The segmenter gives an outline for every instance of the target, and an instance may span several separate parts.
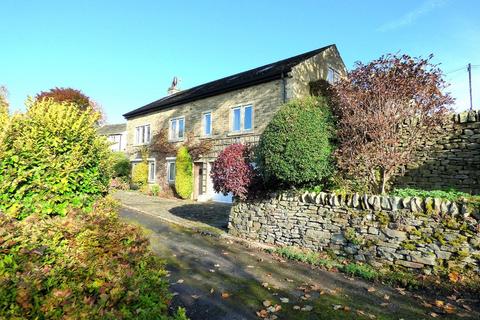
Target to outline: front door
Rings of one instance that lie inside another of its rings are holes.
[[[203,163],[195,163],[194,166],[194,199],[198,199],[203,193],[203,178],[204,172],[203,167]]]

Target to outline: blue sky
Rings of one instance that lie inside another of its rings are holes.
[[[122,114],[164,96],[173,76],[181,78],[180,87],[185,89],[205,82],[272,62],[333,43],[337,45],[348,68],[352,67],[355,61],[367,62],[389,52],[401,52],[416,56],[435,55],[435,62],[441,63],[451,85],[450,90],[457,99],[457,110],[467,109],[468,93],[466,69],[453,72],[469,63],[480,66],[480,1],[473,0],[331,1],[231,1],[227,0],[177,1],[141,0],[65,1],[1,0],[0,6],[0,84],[8,87],[12,109],[22,110],[26,97],[56,86],[80,89],[101,104],[107,115],[107,121],[113,124],[124,121]],[[480,67],[474,67],[473,72],[475,108],[480,108]]]

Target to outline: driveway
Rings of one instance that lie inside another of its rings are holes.
[[[121,217],[146,229],[154,251],[165,260],[170,276],[171,289],[174,293],[173,306],[186,306],[188,316],[193,320],[218,319],[267,319],[432,319],[431,315],[437,315],[440,319],[478,318],[479,314],[457,307],[455,314],[443,315],[431,305],[435,299],[413,294],[381,285],[376,285],[357,279],[349,278],[342,274],[312,268],[304,264],[283,260],[256,247],[246,246],[224,237],[205,236],[203,230],[210,230],[220,236],[228,218],[228,206],[221,204],[199,204],[173,200],[163,200],[129,192],[121,192],[114,195],[125,204],[120,213]]]

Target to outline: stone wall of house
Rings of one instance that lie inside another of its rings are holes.
[[[345,256],[358,261],[365,261],[375,266],[388,265],[400,266],[421,271],[427,274],[432,272],[467,268],[480,271],[480,216],[479,209],[463,203],[455,203],[438,199],[405,198],[354,194],[350,195],[339,195],[320,192],[301,194],[287,193],[271,194],[262,198],[251,199],[246,201],[235,201],[230,213],[229,231],[232,235],[281,246],[296,246],[317,251],[330,249],[338,255]]]
[[[407,166],[405,175],[398,178],[395,184],[396,186],[417,188],[424,189],[447,189],[451,188],[475,194],[480,194],[480,110],[476,111],[466,112],[454,115],[449,123],[439,130],[438,135],[441,138],[435,143],[426,140],[417,152],[419,160],[417,163]]]

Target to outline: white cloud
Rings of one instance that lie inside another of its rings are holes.
[[[422,3],[422,5],[407,13],[401,17],[397,19],[388,22],[378,28],[378,31],[384,32],[400,28],[411,24],[423,15],[427,14],[437,8],[443,6],[446,2],[446,0],[427,0]]]

